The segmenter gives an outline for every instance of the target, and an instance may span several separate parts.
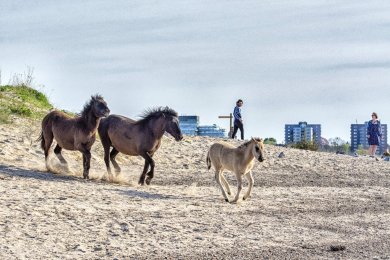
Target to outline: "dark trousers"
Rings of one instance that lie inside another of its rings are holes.
[[[233,139],[235,139],[236,134],[238,130],[239,129],[240,129],[241,135],[241,139],[244,140],[244,131],[242,122],[238,121],[235,121],[234,124],[234,128],[232,136]]]

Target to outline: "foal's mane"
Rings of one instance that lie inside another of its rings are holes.
[[[244,143],[237,147],[240,148],[245,148],[253,141],[251,140],[248,141]],[[262,140],[259,138],[253,138],[258,142],[260,142]]]
[[[87,117],[89,113],[92,108],[93,104],[97,101],[102,101],[104,100],[102,96],[98,94],[91,96],[91,100],[84,105],[83,109],[80,113],[80,117],[87,118]]]
[[[141,119],[136,123],[142,125],[143,125],[150,121],[150,120],[158,118],[162,116],[163,115],[167,117],[178,117],[178,113],[174,110],[167,106],[165,107],[159,107],[149,108],[145,110],[141,116]]]

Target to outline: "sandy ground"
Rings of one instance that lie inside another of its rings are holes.
[[[86,181],[82,179],[81,156],[78,152],[64,151],[64,157],[69,161],[70,169],[68,173],[60,166],[56,157],[52,156],[51,163],[58,174],[46,171],[43,154],[35,140],[38,136],[40,122],[17,119],[13,125],[0,125],[0,259],[121,259],[125,258],[144,259],[365,259],[390,259],[390,163],[369,158],[304,151],[280,147],[266,146],[266,161],[262,163],[257,162],[254,171],[255,184],[251,199],[236,204],[226,203],[215,181],[213,171],[207,171],[205,157],[208,147],[217,139],[193,137],[177,143],[172,138],[164,137],[162,145],[155,156],[156,162],[156,173],[151,186],[138,186],[137,182],[143,166],[143,160],[137,157],[130,157],[120,154],[117,159],[123,171],[116,179],[116,184],[100,180],[105,173],[101,144],[96,141],[92,153],[91,172],[92,180]],[[233,174],[226,174],[232,187],[233,195],[236,191]],[[278,159],[278,154],[283,151],[287,157]],[[229,141],[238,146],[240,141]],[[247,185],[244,181],[243,197]]]

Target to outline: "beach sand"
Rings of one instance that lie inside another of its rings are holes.
[[[137,182],[143,167],[143,158],[118,154],[117,159],[123,171],[112,184],[102,179],[106,172],[103,160],[103,148],[98,140],[93,147],[90,175],[92,180],[82,180],[82,158],[80,152],[62,151],[69,164],[69,171],[60,165],[52,152],[50,160],[54,173],[46,171],[43,152],[35,141],[39,135],[40,122],[16,118],[13,124],[0,126],[0,259],[121,259],[125,258],[144,259],[255,259],[364,259],[369,258],[390,259],[390,163],[362,156],[358,157],[300,150],[266,145],[265,163],[256,162],[253,171],[255,182],[251,198],[236,204],[226,203],[214,179],[214,172],[207,170],[205,159],[208,148],[219,139],[203,137],[187,137],[179,143],[171,137],[164,137],[160,148],[155,155],[156,171],[151,186],[138,186]],[[236,191],[234,174],[226,173],[233,192],[232,199]],[[245,179],[241,197],[245,194],[247,183]],[[226,140],[234,145],[240,145],[240,141]],[[279,152],[284,152],[286,158],[278,158]]]

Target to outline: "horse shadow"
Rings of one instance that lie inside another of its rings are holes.
[[[129,197],[135,198],[135,197],[143,199],[147,199],[167,200],[179,200],[184,198],[182,197],[177,196],[173,195],[166,195],[155,193],[145,191],[135,190],[123,190],[118,189],[114,190],[121,194],[125,195]]]
[[[54,174],[50,172],[46,172],[35,170],[31,170],[20,168],[15,166],[7,165],[0,165],[0,175],[6,176],[6,178],[19,177],[29,179],[34,179],[39,181],[60,182],[68,182],[75,181],[90,182],[75,176],[71,176],[58,174]],[[113,191],[120,193],[129,197],[145,199],[172,200],[179,200],[184,198],[172,195],[164,195],[145,191],[135,190],[130,189],[126,190],[114,189]]]
[[[0,173],[4,175],[6,175],[10,177],[20,177],[29,179],[33,179],[45,181],[70,181],[79,180],[81,179],[74,176],[71,176],[58,174],[54,174],[50,172],[44,172],[36,170],[31,170],[20,168],[15,166],[7,165],[0,165]]]

